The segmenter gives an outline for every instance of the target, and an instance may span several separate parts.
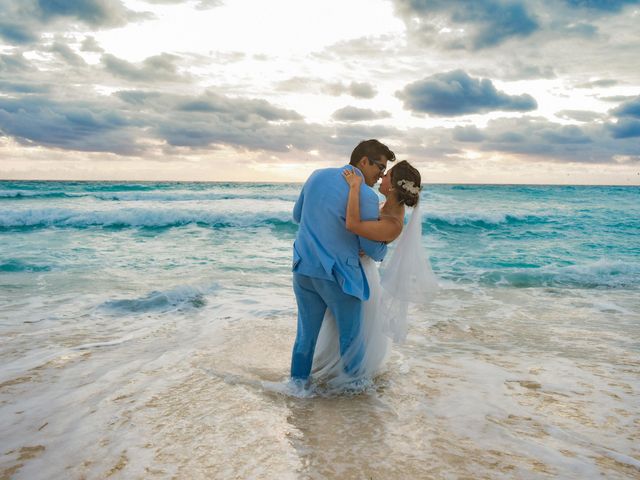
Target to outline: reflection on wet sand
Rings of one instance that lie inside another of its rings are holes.
[[[353,397],[319,398],[313,399],[287,399],[286,403],[289,410],[286,420],[291,427],[290,442],[301,461],[301,466],[297,472],[303,478],[391,478],[387,469],[382,468],[378,460],[388,458],[394,451],[387,443],[386,426],[395,415],[375,395],[361,394]]]

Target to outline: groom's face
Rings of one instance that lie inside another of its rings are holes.
[[[359,167],[363,174],[365,182],[369,187],[373,187],[384,174],[388,160],[384,155],[381,155],[379,159],[372,158],[370,162],[367,157],[362,157]]]

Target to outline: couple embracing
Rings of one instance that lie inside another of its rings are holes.
[[[437,283],[421,245],[421,221],[418,208],[414,208],[409,224],[404,227],[405,207],[417,207],[421,188],[420,172],[404,160],[387,171],[387,163],[395,161],[395,153],[376,139],[360,142],[351,155],[350,164],[340,168],[329,168],[314,171],[304,185],[293,210],[293,217],[299,228],[293,248],[293,287],[298,307],[297,334],[292,354],[291,369],[292,382],[297,388],[308,389],[313,381],[314,386],[331,392],[366,388],[387,358],[391,338],[401,341],[406,334],[407,303],[428,300],[437,289]],[[395,250],[381,277],[375,264],[385,258],[388,244],[397,239]],[[387,199],[380,208],[377,195],[372,188],[381,179],[379,191]]]

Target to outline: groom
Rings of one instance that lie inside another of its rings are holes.
[[[293,220],[300,225],[293,247],[293,286],[298,308],[297,335],[293,349],[291,365],[291,376],[293,380],[304,385],[310,375],[315,347],[327,307],[335,318],[339,334],[340,352],[343,356],[360,331],[362,302],[369,298],[369,287],[359,260],[360,250],[376,261],[381,261],[386,253],[386,245],[357,236],[346,229],[345,218],[349,188],[342,176],[344,168],[351,168],[364,179],[360,194],[360,210],[362,220],[377,220],[379,214],[378,195],[371,189],[383,174],[389,161],[395,161],[395,155],[389,148],[376,139],[360,142],[352,152],[350,162],[351,167],[329,168],[314,171],[304,185],[293,211]],[[355,372],[362,360],[360,351],[345,367],[347,373]]]

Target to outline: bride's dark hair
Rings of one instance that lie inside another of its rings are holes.
[[[413,207],[418,203],[419,197],[419,192],[421,185],[421,176],[418,170],[411,165],[405,160],[401,161],[391,169],[391,185],[397,193],[398,200],[408,206]]]

